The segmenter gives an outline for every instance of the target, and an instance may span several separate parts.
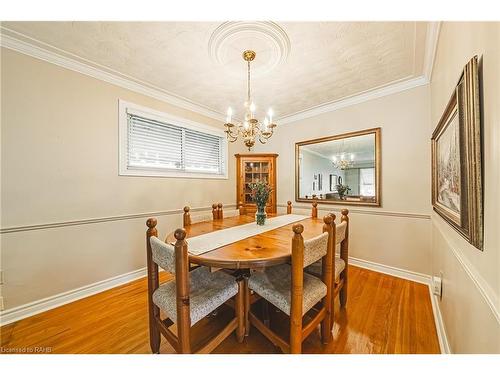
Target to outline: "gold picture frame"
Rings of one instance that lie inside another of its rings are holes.
[[[476,55],[465,65],[459,80],[440,120],[431,137],[432,157],[432,201],[433,209],[476,248],[483,250],[483,198],[482,175],[482,145],[481,125],[478,59]]]

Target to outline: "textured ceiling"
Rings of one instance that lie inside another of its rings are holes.
[[[223,113],[230,104],[236,112],[236,117],[241,117],[246,91],[246,64],[239,56],[244,49],[252,48],[258,52],[252,67],[256,74],[252,82],[253,97],[260,115],[272,105],[277,117],[289,115],[398,81],[422,76],[427,22],[314,22],[252,23],[247,22],[235,32],[233,24],[214,49],[212,41],[222,22],[3,22],[2,26],[106,68]]]

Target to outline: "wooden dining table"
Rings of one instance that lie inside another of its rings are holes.
[[[261,270],[267,267],[290,262],[291,258],[291,243],[293,235],[292,229],[293,225],[299,223],[304,226],[303,238],[306,240],[322,233],[323,219],[307,217],[302,220],[246,238],[199,255],[189,254],[189,263],[206,266],[215,269],[248,270]],[[253,216],[245,215],[238,216],[193,224],[184,228],[186,232],[186,238],[189,252],[189,238],[208,233],[256,221]],[[167,237],[165,241],[171,244],[175,243],[174,233],[172,232]],[[275,217],[277,214],[268,214],[268,217]]]
[[[189,254],[189,263],[208,267],[213,271],[229,270],[237,279],[244,278],[244,318],[245,336],[249,336],[251,324],[249,314],[251,305],[258,300],[259,296],[251,294],[248,285],[248,278],[252,272],[262,271],[267,267],[291,262],[291,246],[293,234],[292,226],[299,223],[304,226],[303,236],[304,240],[314,237],[323,232],[323,219],[311,217],[304,217],[304,219],[246,238],[198,255]],[[246,215],[241,215],[230,217],[192,224],[185,228],[189,253],[189,238],[200,235],[241,225],[255,222],[254,216]],[[165,241],[172,244],[176,242],[173,231],[167,237]],[[276,214],[268,214],[268,217],[276,217]],[[255,320],[253,324],[259,324]]]

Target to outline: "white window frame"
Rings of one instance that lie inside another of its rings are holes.
[[[369,169],[373,170],[373,184],[369,184],[369,186],[373,186],[374,195],[363,195],[366,196],[370,197],[372,196],[376,196],[376,190],[375,192],[376,187],[376,183],[375,179],[376,179],[375,171],[375,167],[362,167],[358,169],[359,188],[359,193],[360,197],[362,195],[361,192],[362,186],[361,181],[362,175],[361,177],[362,172],[360,172],[364,169]],[[367,185],[362,185],[365,186]]]
[[[209,179],[228,179],[228,143],[224,131],[220,129],[166,113],[119,99],[119,176],[126,176],[164,177],[173,178],[186,178]],[[224,162],[223,174],[200,173],[150,168],[141,169],[136,167],[129,168],[127,163],[128,137],[128,121],[127,114],[131,114],[185,128],[201,132],[218,136],[222,138],[222,159]]]

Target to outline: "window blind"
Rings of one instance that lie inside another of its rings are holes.
[[[223,174],[225,170],[222,145],[224,140],[219,136],[166,123],[132,114],[127,114],[128,122],[128,140],[127,167],[134,169],[157,169],[192,173]]]

